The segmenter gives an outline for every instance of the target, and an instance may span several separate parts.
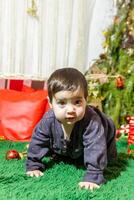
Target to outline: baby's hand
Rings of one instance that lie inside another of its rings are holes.
[[[92,190],[96,188],[99,188],[100,186],[94,183],[90,182],[80,182],[79,185],[80,188],[88,189]]]
[[[28,176],[35,177],[33,176],[37,177],[45,175],[39,170],[34,170],[32,171],[27,171],[26,174]]]

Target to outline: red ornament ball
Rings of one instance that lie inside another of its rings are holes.
[[[16,159],[21,159],[20,155],[19,155],[18,151],[14,150],[9,150],[8,152],[7,150],[6,157],[7,160]]]
[[[119,75],[116,79],[116,87],[119,89],[123,89],[124,87],[124,81],[122,77],[120,76]]]

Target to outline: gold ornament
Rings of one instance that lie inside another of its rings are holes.
[[[35,0],[31,0],[31,7],[29,7],[27,8],[27,12],[30,16],[38,18],[37,11],[38,10],[37,7]]]
[[[29,148],[29,144],[26,145],[26,150],[22,152],[19,152],[19,155],[22,160],[24,158],[27,157],[27,149]]]
[[[19,155],[22,160],[24,158],[27,157],[27,152],[19,152]]]

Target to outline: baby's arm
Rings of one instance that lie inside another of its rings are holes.
[[[43,175],[42,171],[45,169],[44,163],[42,162],[42,158],[49,152],[50,148],[50,135],[49,131],[48,124],[47,124],[45,119],[42,119],[35,129],[33,134],[32,137],[29,147],[28,152],[26,163],[26,174],[29,176],[35,176],[37,177]]]
[[[106,139],[103,126],[102,125],[101,121],[96,119],[92,119],[91,123],[89,127],[87,127],[86,131],[83,136],[84,152],[84,160],[85,166],[87,170],[82,183],[80,183],[80,187],[89,188],[98,188],[99,185],[101,185],[106,182],[106,181],[103,175],[103,171],[107,164],[107,150]]]

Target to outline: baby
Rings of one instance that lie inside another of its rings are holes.
[[[44,115],[40,122],[37,125],[34,130],[31,141],[29,146],[27,159],[26,162],[26,174],[29,176],[42,176],[45,168],[42,158],[48,155],[49,152],[57,154],[55,155],[60,155],[66,159],[69,158],[76,161],[83,158],[83,165],[85,166],[86,170],[83,180],[79,184],[80,188],[90,189],[99,188],[101,184],[105,183],[105,179],[103,175],[103,172],[109,160],[115,159],[117,154],[116,148],[115,137],[115,127],[111,119],[109,118],[103,113],[96,108],[92,106],[88,106],[86,100],[88,95],[88,91],[87,82],[84,76],[81,72],[76,69],[72,68],[64,68],[54,71],[48,80],[48,94],[51,105],[52,108],[46,113]]]

